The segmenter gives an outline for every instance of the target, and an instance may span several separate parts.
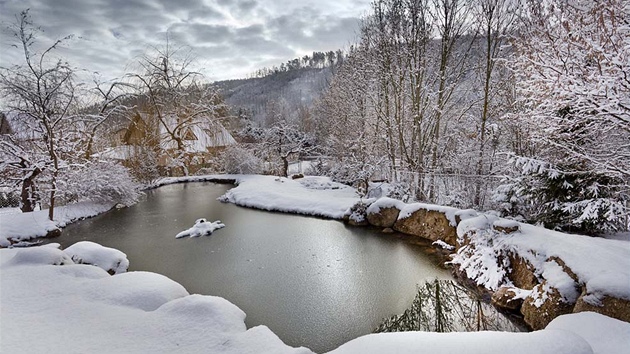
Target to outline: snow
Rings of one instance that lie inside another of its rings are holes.
[[[329,354],[380,353],[470,353],[508,353],[515,354],[546,353],[553,354],[558,353],[577,354],[581,353],[606,354],[630,354],[630,324],[594,312],[584,312],[560,316],[552,321],[544,330],[528,333],[486,332],[446,333],[412,332],[384,333],[363,336],[349,342],[334,350]]]
[[[63,251],[70,256],[74,263],[81,264],[89,264],[97,266],[106,271],[118,274],[126,272],[129,266],[129,261],[127,258],[126,254],[116,249],[105,247],[93,242],[87,241],[82,241],[74,244]]]
[[[466,235],[471,238],[471,245],[463,246],[454,257],[453,263],[460,264],[461,268],[466,271],[468,277],[489,289],[494,289],[502,285],[512,285],[505,278],[504,268],[509,265],[500,266],[501,258],[505,263],[505,257],[500,257],[501,253],[514,252],[534,266],[535,273],[547,280],[549,285],[559,290],[562,296],[568,301],[574,301],[578,294],[575,286],[585,284],[587,292],[585,299],[590,299],[591,303],[597,304],[604,295],[630,300],[630,242],[562,233],[531,225],[519,223],[520,232],[507,235],[493,230],[491,225],[514,225],[514,221],[505,221],[491,215],[481,215],[461,222],[457,230],[460,240]],[[554,259],[559,258],[578,278],[577,285]]]
[[[4,213],[0,214],[0,247],[7,247],[12,243],[8,240],[18,241],[27,240],[39,237],[44,237],[50,231],[57,229],[75,221],[95,216],[111,209],[115,205],[109,204],[102,204],[90,202],[81,202],[64,206],[56,207],[54,213],[54,221],[48,220],[48,209],[25,213],[20,212],[12,213]]]
[[[558,257],[575,273],[582,284],[586,284],[587,294],[598,296],[607,295],[623,299],[630,300],[630,242],[604,239],[578,235],[571,235],[553,231],[531,225],[521,224],[521,235],[508,237],[507,244],[519,250],[519,255],[527,259],[538,269],[551,257]]]
[[[588,342],[576,334],[563,330],[545,330],[529,333],[483,332],[442,333],[418,332],[404,332],[372,334],[360,337],[349,342],[330,352],[330,354],[379,353],[415,354],[420,353],[461,353],[474,354],[499,353],[522,354],[589,354],[593,353]]]
[[[225,227],[225,225],[219,220],[212,222],[208,222],[205,218],[201,218],[196,220],[194,225],[190,228],[179,233],[175,236],[176,238],[208,236],[212,234],[214,231]]]
[[[630,324],[622,321],[591,312],[582,312],[582,313],[560,316],[553,320],[546,328],[553,330],[565,330],[577,334],[588,342],[591,346],[595,354],[606,354],[610,353],[623,354],[630,354]]]
[[[8,353],[89,353],[93,352],[148,353],[170,353],[175,352],[200,353],[311,353],[307,348],[289,348],[264,325],[247,329],[244,322],[245,314],[237,307],[224,299],[212,296],[191,295],[179,284],[161,275],[145,272],[130,272],[111,276],[99,267],[82,264],[72,264],[71,257],[53,245],[20,249],[0,249],[0,303],[1,313],[0,330],[2,334],[1,351]]]
[[[220,200],[242,206],[271,211],[277,211],[324,217],[335,219],[341,219],[349,208],[356,204],[359,200],[355,189],[335,182],[326,177],[306,177],[295,180],[282,177],[250,175],[237,177],[237,187],[229,190]]]
[[[517,228],[519,227],[519,223],[513,220],[507,219],[501,219],[503,218],[496,220],[493,222],[493,226],[509,229],[513,228]]]
[[[451,251],[456,249],[455,248],[455,247],[441,240],[440,240],[432,242],[432,245],[438,246],[443,249]]]

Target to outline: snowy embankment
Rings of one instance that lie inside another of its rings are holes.
[[[328,177],[306,177],[295,180],[282,177],[264,176],[241,176],[237,181],[237,187],[229,190],[220,200],[242,206],[271,211],[276,211],[323,217],[335,219],[341,219],[349,208],[358,202],[359,198],[355,189],[339,183],[333,182]]]
[[[630,300],[630,242],[577,235],[571,235],[499,218],[489,215],[482,215],[459,222],[457,230],[459,248],[452,262],[458,265],[468,278],[504,297],[509,302],[523,301],[520,311],[528,324],[534,328],[543,328],[558,315],[571,312],[594,311],[616,318],[628,321],[630,309],[626,307]]]
[[[124,352],[129,353],[311,353],[307,348],[289,348],[264,325],[247,329],[244,323],[245,313],[222,297],[191,295],[179,284],[161,275],[147,272],[133,272],[111,275],[99,267],[85,264],[75,264],[67,251],[59,250],[57,243],[33,248],[0,250],[0,318],[0,351],[10,353]],[[629,353],[630,324],[593,313],[583,313],[563,316],[552,322],[547,329],[531,333],[510,333],[492,332],[470,333],[437,333],[415,332],[366,335],[345,344],[331,353],[415,353],[428,351],[434,353],[552,353],[556,354]],[[89,243],[79,247],[86,263],[121,264],[120,252]]]
[[[551,286],[560,290],[567,300],[575,301],[579,295],[573,287],[573,283],[564,272],[557,260],[561,260],[575,275],[579,283],[585,285],[588,293],[594,296],[593,300],[604,295],[630,300],[630,242],[578,235],[571,235],[527,224],[513,222],[488,215],[482,215],[462,221],[457,228],[459,240],[469,239],[470,245],[463,246],[455,257],[454,262],[460,265],[466,271],[469,278],[477,280],[478,284],[495,291],[500,285],[512,285],[500,270],[491,273],[487,271],[497,267],[501,262],[500,256],[506,252],[514,253],[531,264],[537,273],[546,279]],[[508,228],[513,226],[519,228],[516,232],[506,233],[495,230],[496,227]]]
[[[7,247],[13,243],[24,241],[39,237],[44,237],[49,233],[75,221],[95,216],[105,212],[113,208],[114,204],[102,204],[90,202],[81,202],[64,206],[56,207],[54,213],[54,221],[48,220],[48,209],[25,213],[23,213],[18,209],[13,209],[14,213],[0,213],[0,247]]]

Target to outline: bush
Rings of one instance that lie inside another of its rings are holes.
[[[233,174],[259,174],[263,173],[264,167],[264,162],[251,151],[238,145],[233,145],[228,147],[227,147],[219,157],[218,164],[221,166],[224,173]]]

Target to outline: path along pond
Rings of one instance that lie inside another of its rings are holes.
[[[130,260],[130,271],[150,271],[165,275],[183,285],[189,292],[223,297],[240,307],[247,314],[246,323],[249,327],[265,324],[286,343],[293,346],[305,346],[317,352],[331,350],[354,338],[372,332],[383,319],[403,312],[411,303],[416,293],[416,285],[427,279],[451,279],[450,273],[428,257],[421,247],[372,229],[347,226],[338,221],[248,209],[216,201],[232,186],[199,182],[169,185],[148,192],[146,200],[128,208],[114,211],[67,226],[60,238],[52,240],[65,247],[86,239],[125,252]],[[226,226],[208,237],[175,239],[176,234],[192,226],[195,219],[222,220]]]

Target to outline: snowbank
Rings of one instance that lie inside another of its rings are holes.
[[[8,240],[17,241],[22,241],[45,236],[51,231],[57,229],[75,221],[95,216],[111,209],[115,205],[109,204],[101,204],[90,202],[82,202],[55,208],[54,217],[54,221],[48,220],[48,209],[25,213],[23,213],[17,209],[15,213],[0,213],[0,247],[7,247],[12,243]]]
[[[289,348],[264,325],[247,329],[244,323],[245,314],[237,307],[224,299],[211,296],[191,295],[179,284],[161,275],[144,272],[131,272],[111,276],[100,267],[74,264],[69,256],[56,245],[38,247],[0,250],[0,305],[1,311],[0,332],[2,336],[1,351],[8,353],[87,353],[95,352],[130,353],[170,353],[175,352],[202,353],[311,353],[307,348]]]
[[[229,190],[220,200],[241,206],[270,211],[275,211],[338,219],[342,219],[346,211],[360,200],[354,188],[334,182],[329,177],[309,176],[294,180],[282,177],[259,175],[204,175],[202,176],[171,177],[158,180],[150,187],[157,187],[169,184],[188,182],[201,182],[236,183],[236,187]]]
[[[55,244],[37,247],[0,250],[0,280],[3,290],[0,294],[2,351],[23,353],[116,352],[168,353],[175,352],[200,353],[311,353],[307,348],[289,348],[264,325],[247,329],[244,323],[245,313],[225,299],[213,296],[191,295],[179,284],[161,275],[145,272],[130,272],[111,276],[99,267],[73,263],[70,257]],[[630,353],[627,342],[630,337],[630,324],[593,313],[581,313],[562,316],[553,321],[546,330],[529,333],[484,332],[450,333],[409,332],[373,334],[360,337],[343,345],[330,353],[417,353],[421,352],[442,353],[564,353],[579,354]]]
[[[379,353],[415,354],[420,353],[457,353],[478,354],[499,353],[522,354],[590,354],[594,353],[586,340],[571,332],[560,330],[545,330],[531,333],[484,332],[441,333],[419,332],[407,332],[372,334],[355,339],[330,352],[330,354]]]
[[[347,210],[359,201],[355,189],[342,184],[332,182],[328,177],[306,177],[295,180],[282,177],[266,176],[241,176],[237,178],[238,186],[228,191],[220,200],[242,206],[271,211],[277,211],[338,219],[342,218]]]
[[[74,263],[79,264],[88,264],[97,266],[111,274],[118,274],[126,272],[129,266],[129,262],[127,258],[126,254],[116,249],[105,247],[93,242],[87,241],[82,241],[74,244],[63,251],[70,256]]]
[[[591,312],[583,312],[575,314],[561,316],[553,320],[546,328],[546,330],[563,330],[575,333],[587,341],[592,348],[594,353],[599,353],[603,354],[607,353],[630,354],[630,324],[622,321]]]

